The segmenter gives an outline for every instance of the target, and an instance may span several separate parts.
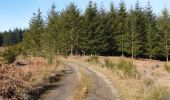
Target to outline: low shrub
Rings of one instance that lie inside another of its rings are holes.
[[[9,48],[10,49],[6,49],[2,54],[3,59],[4,58],[5,63],[9,64],[14,62],[16,59],[17,55],[15,51],[13,49]]]
[[[86,60],[89,62],[93,62],[98,63],[99,62],[98,59],[99,59],[98,56],[94,55],[96,56],[92,56]]]
[[[170,73],[170,65],[166,64],[165,63],[164,67],[167,72]]]
[[[170,100],[170,90],[166,89],[168,88],[159,87],[155,87],[153,88],[149,91],[148,92],[148,96],[147,94],[146,100]]]
[[[104,61],[105,62],[104,66],[108,68],[114,69],[114,65],[110,59],[109,58],[105,58]]]
[[[11,65],[4,65],[0,66],[0,95],[4,97],[4,98],[8,98],[10,100],[24,100],[26,91],[29,87],[28,86],[24,80],[24,76],[25,77],[20,69]]]
[[[154,84],[154,80],[150,78],[146,78],[145,80],[144,78],[144,85],[147,87],[152,86]]]
[[[123,60],[125,59],[121,59],[117,66],[117,70],[122,72],[123,74],[123,76],[129,76],[127,77],[131,76],[135,77],[136,75],[136,68],[133,63],[134,62],[128,61]]]

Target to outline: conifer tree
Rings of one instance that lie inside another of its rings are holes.
[[[96,29],[98,25],[98,12],[96,4],[91,1],[89,1],[89,3],[85,11],[85,13],[83,17],[83,22],[84,22],[83,24],[84,28],[83,26],[84,34],[82,35],[83,39],[82,44],[83,51],[86,51],[86,53],[91,54],[95,54],[99,53],[97,51],[98,46],[97,41],[96,37],[95,39],[96,33]]]
[[[128,45],[126,45],[127,51],[128,52],[131,54],[132,58],[138,54],[140,44],[139,46],[139,34],[137,29],[138,25],[137,26],[138,19],[138,15],[139,17],[137,10],[136,12],[136,8],[135,10],[131,9],[130,12],[129,20],[130,20],[129,34],[128,37],[130,41],[129,42],[130,46]]]
[[[44,31],[44,25],[45,27],[44,21],[42,15],[42,11],[41,13],[40,9],[38,9],[38,12],[33,14],[33,16],[30,21],[29,25],[29,29],[27,31],[24,36],[24,40],[25,46],[29,51],[30,52],[32,52],[34,56],[38,56],[40,53],[42,49],[41,38],[42,40],[42,34]]]
[[[170,47],[169,49],[170,41],[170,18],[169,13],[167,8],[164,8],[163,12],[162,10],[162,16],[158,18],[158,24],[159,34],[161,35],[158,35],[162,38],[160,38],[161,40],[159,44],[160,44],[160,47],[158,48],[163,48],[161,50],[164,55],[165,55],[167,62],[169,61],[169,55]]]
[[[125,40],[127,33],[127,14],[125,4],[122,0],[119,5],[118,17],[117,20],[118,24],[117,31],[117,35],[115,36],[116,40],[115,38],[117,46],[119,51],[121,52],[122,56],[124,56],[125,48]]]
[[[151,7],[149,2],[148,1],[148,6],[146,12],[146,23],[145,21],[146,25],[146,31],[147,45],[146,44],[147,48],[146,47],[148,57],[151,59],[156,55],[158,48],[157,44],[158,46],[158,41],[157,40],[158,36],[156,32],[156,21],[154,13],[153,15],[152,7]]]
[[[55,51],[59,50],[58,49],[58,45],[59,47],[58,42],[59,37],[58,28],[58,17],[59,17],[57,12],[55,11],[55,7],[56,8],[54,4],[51,6],[51,9],[48,15],[48,20],[47,25],[45,29],[45,31],[42,35],[42,40],[43,48],[45,49],[45,53],[47,56],[50,64],[51,62],[52,64],[52,61]]]
[[[143,29],[143,18],[145,18],[141,16],[145,16],[144,15],[142,11],[142,9],[139,5],[139,1],[137,1],[134,10],[132,7],[130,10],[128,21],[129,32],[127,33],[129,33],[127,37],[128,38],[127,40],[127,44],[125,45],[126,49],[126,52],[127,50],[128,54],[131,54],[132,58],[133,58],[139,55],[140,54],[140,50],[142,46],[143,38],[143,34],[145,29]],[[129,44],[131,45],[128,45]]]
[[[74,3],[70,3],[68,7],[67,6],[66,10],[61,13],[60,19],[61,21],[60,20],[61,28],[61,32],[60,37],[61,35],[63,46],[61,47],[65,48],[65,51],[69,51],[71,56],[72,54],[73,56],[73,52],[78,51],[74,49],[79,46],[79,42],[80,30],[80,12],[76,5]]]
[[[108,32],[109,38],[107,40],[109,44],[108,47],[108,53],[110,54],[114,54],[116,51],[116,47],[117,49],[115,42],[115,36],[117,32],[117,13],[116,8],[115,8],[113,3],[111,3],[110,6],[110,10],[107,14],[107,22],[106,27],[108,28]]]

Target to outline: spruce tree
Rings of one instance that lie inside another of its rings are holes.
[[[108,51],[109,47],[109,44],[108,39],[112,37],[108,30],[107,23],[107,15],[103,5],[101,5],[100,9],[97,15],[98,16],[97,19],[98,17],[96,24],[97,22],[97,25],[94,38],[96,41],[96,52],[103,55],[104,54]]]
[[[165,56],[168,63],[169,58],[169,54],[170,48],[169,49],[170,41],[170,18],[169,13],[167,8],[164,8],[163,12],[162,10],[162,14],[158,19],[158,26],[160,39],[161,39],[159,43],[160,45],[159,49],[160,48],[163,48],[161,50],[164,55],[165,55]]]
[[[122,56],[124,56],[124,52],[126,52],[125,49],[125,40],[127,39],[125,39],[128,32],[127,31],[127,14],[125,4],[122,0],[119,5],[118,17],[117,20],[118,24],[117,29],[117,35],[115,36],[116,44],[118,48],[118,49],[121,53]]]
[[[40,9],[38,9],[38,12],[33,14],[33,16],[30,21],[29,25],[29,29],[27,31],[24,35],[24,39],[25,47],[28,48],[29,52],[32,52],[34,56],[38,56],[40,53],[42,49],[41,38],[42,40],[42,34],[44,31],[44,25],[45,27],[44,21],[42,15],[42,11],[41,13]]]
[[[127,45],[126,44],[127,52],[129,52],[130,55],[131,53],[132,58],[138,54],[139,50],[139,45],[140,47],[139,40],[139,33],[137,29],[138,25],[137,26],[138,22],[138,17],[139,15],[137,9],[133,10],[132,8],[130,11],[129,22],[130,26],[129,27],[129,32],[128,39],[131,41],[128,42],[130,45],[131,46]]]
[[[158,36],[156,32],[156,19],[154,13],[153,15],[152,7],[151,7],[149,2],[148,1],[148,6],[146,12],[146,23],[145,21],[146,27],[146,33],[147,43],[146,47],[147,45],[146,51],[147,49],[147,56],[151,59],[155,56],[158,50],[158,46],[156,45],[158,45],[158,41],[157,40]]]
[[[58,29],[58,17],[59,17],[57,12],[55,11],[55,7],[56,8],[54,4],[51,6],[51,9],[48,15],[48,20],[47,25],[45,29],[45,31],[42,35],[42,41],[43,47],[45,51],[45,55],[47,55],[49,62],[50,63],[52,63],[52,61],[55,51],[59,50],[58,49],[58,45],[59,47],[58,42],[59,37],[58,34],[59,36]]]
[[[97,41],[96,37],[95,39],[96,33],[96,29],[98,25],[98,12],[96,4],[91,1],[89,1],[89,3],[85,11],[85,13],[83,17],[83,28],[84,34],[81,36],[83,37],[82,46],[83,51],[84,51],[88,54],[95,54],[99,53],[97,51],[98,46]]]
[[[114,54],[116,53],[116,47],[117,49],[115,41],[115,36],[117,32],[117,13],[116,8],[115,8],[113,3],[111,3],[110,6],[110,10],[107,14],[107,20],[106,27],[108,28],[108,32],[109,38],[107,40],[109,45],[108,46],[108,53],[113,55]]]
[[[80,29],[80,12],[76,5],[74,3],[70,3],[68,7],[61,13],[60,19],[61,21],[60,20],[61,28],[61,32],[60,36],[62,40],[62,45],[63,45],[62,47],[64,48],[66,52],[70,52],[70,55],[73,55],[73,51],[74,52],[78,51],[74,48],[78,47],[77,48],[79,47],[79,43]]]
[[[129,55],[130,53],[132,58],[133,58],[137,56],[141,53],[140,50],[142,46],[143,38],[143,34],[145,29],[143,29],[143,23],[144,23],[142,15],[143,17],[144,15],[142,11],[142,9],[139,5],[139,1],[137,1],[134,10],[132,7],[130,10],[128,18],[128,25],[129,29],[128,27],[129,32],[127,33],[129,33],[127,37],[128,38],[127,40],[127,44],[125,45],[126,49],[126,51],[127,51]],[[129,44],[131,45],[128,45]]]

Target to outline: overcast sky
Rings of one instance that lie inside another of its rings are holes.
[[[90,0],[0,0],[0,31],[2,31],[17,28],[15,27],[22,28],[26,28],[28,27],[28,23],[33,13],[37,11],[38,8],[40,8],[43,13],[43,16],[46,16],[51,6],[51,4],[55,3],[57,7],[57,10],[60,11],[60,10],[65,8],[69,3],[70,2],[75,2],[82,11],[85,9],[89,1]],[[168,7],[166,8],[170,9],[170,0],[149,0],[150,1],[153,8],[153,11],[157,14],[159,14],[164,7]],[[115,4],[115,5],[117,8],[120,1],[121,0],[92,0],[90,1],[94,1],[99,5],[100,5],[102,1],[106,9],[108,9],[111,1]],[[135,4],[136,0],[124,0],[126,4],[126,7],[129,8]],[[141,8],[142,7],[146,7],[148,0],[143,0],[139,0]]]

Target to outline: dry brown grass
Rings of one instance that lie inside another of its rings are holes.
[[[163,62],[155,60],[147,60],[143,59],[139,60],[127,58],[123,58],[124,60],[129,61],[133,61],[133,63],[136,67],[139,77],[135,78],[128,77],[124,78],[122,78],[116,73],[114,69],[109,69],[105,67],[104,68],[100,65],[102,65],[105,63],[104,59],[109,58],[110,61],[116,65],[119,63],[120,59],[121,58],[122,60],[122,57],[101,57],[98,58],[99,64],[89,63],[85,61],[89,58],[88,56],[84,57],[76,56],[71,58],[69,59],[71,59],[81,63],[82,64],[84,63],[89,65],[96,70],[97,70],[105,74],[113,83],[114,87],[118,90],[118,94],[119,94],[122,100],[146,100],[146,97],[150,96],[148,95],[153,95],[148,91],[153,91],[155,87],[161,87],[159,86],[166,88],[170,87],[170,75],[164,68],[164,66],[165,62]]]
[[[74,100],[85,100],[86,97],[89,92],[91,92],[93,86],[91,85],[93,85],[92,80],[90,76],[86,74],[81,70],[80,72],[81,76],[80,84],[79,85],[75,93],[75,95]]]
[[[55,60],[54,64],[50,65],[48,65],[46,60],[45,59],[40,57],[38,58],[29,57],[22,61],[27,65],[22,66],[18,66],[14,64],[6,65],[4,65],[4,64],[0,66],[0,95],[1,95],[6,98],[19,100],[23,100],[26,92],[35,87],[39,86],[44,83],[45,83],[47,79],[51,74],[55,72],[60,68],[60,64],[58,59],[55,59]]]
[[[23,67],[22,69],[25,74],[29,76],[28,81],[29,82],[33,85],[32,86],[42,85],[40,84],[43,83],[45,79],[49,77],[48,76],[52,73],[54,73],[59,67],[59,63],[57,58],[56,61],[53,65],[48,65],[48,64],[45,59],[41,58],[30,58],[26,60],[28,61],[28,63],[27,67]]]
[[[17,68],[16,66],[10,65],[1,65],[0,68],[0,95],[1,95],[7,98],[22,100],[25,97],[23,96],[25,92],[29,87],[29,83],[28,85],[25,79],[25,76],[21,69]]]

